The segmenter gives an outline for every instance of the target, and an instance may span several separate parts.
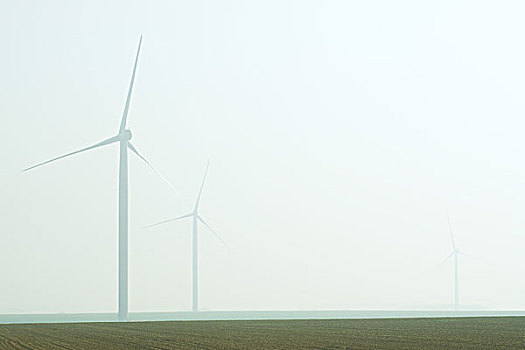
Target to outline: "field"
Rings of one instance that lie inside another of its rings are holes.
[[[102,323],[37,324],[22,324],[0,325],[0,349],[7,349],[525,349],[525,318],[520,317],[488,318],[393,319],[345,320],[289,320],[225,321],[201,321]]]

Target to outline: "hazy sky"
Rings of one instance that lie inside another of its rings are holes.
[[[112,312],[117,310],[117,225],[118,145],[108,146],[23,173],[23,168],[117,134],[139,36],[145,35],[129,117],[134,144],[184,195],[179,197],[140,160],[130,153],[130,312],[191,309],[190,220],[145,230],[141,227],[190,211],[208,158],[211,162],[200,211],[230,245],[231,253],[205,228],[200,229],[201,307],[212,310],[406,308],[452,304],[453,300],[452,262],[440,263],[451,250],[446,215],[450,214],[458,246],[471,256],[460,259],[460,303],[495,309],[525,309],[525,167],[523,159],[525,148],[525,55],[523,1],[83,1],[27,1],[1,0],[0,113],[2,165],[0,169],[0,313],[27,312]]]

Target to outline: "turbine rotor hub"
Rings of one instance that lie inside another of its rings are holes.
[[[132,138],[132,134],[130,130],[129,129],[125,129],[118,135],[120,140],[123,141],[128,141]]]

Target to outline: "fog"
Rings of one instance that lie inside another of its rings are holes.
[[[144,35],[127,125],[133,130],[133,144],[180,191],[180,196],[135,155],[129,153],[129,312],[191,310],[191,219],[148,228],[144,226],[191,212],[208,160],[210,165],[200,204],[200,213],[228,244],[230,251],[205,227],[199,226],[200,302],[201,310],[315,310],[448,308],[454,303],[453,260],[442,261],[452,250],[447,219],[449,214],[457,247],[469,255],[459,257],[459,301],[463,306],[497,310],[525,309],[525,228],[524,101],[525,91],[524,4],[519,1],[273,1],[255,2],[233,1],[111,1],[2,1],[0,15],[3,50],[0,56],[0,144],[2,164],[0,171],[0,313],[115,312],[117,308],[118,146],[112,145],[64,159],[22,174],[23,168],[92,144],[117,133],[140,35]]]

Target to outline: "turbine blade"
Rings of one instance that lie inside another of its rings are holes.
[[[466,253],[460,250],[458,250],[458,254],[461,255],[472,258],[477,258],[477,257],[472,255],[468,253]]]
[[[119,141],[119,138],[116,136],[107,139],[91,146],[63,155],[38,164],[27,168],[23,170],[24,172],[32,169],[52,162],[63,158],[96,148],[113,143]]]
[[[182,196],[180,192],[171,184],[169,180],[160,173],[146,158],[140,154],[136,148],[128,141],[128,145],[129,149],[133,152],[149,166],[159,177],[163,180],[180,196]]]
[[[136,70],[140,51],[142,39],[142,35],[141,34],[140,38],[137,52],[135,61],[132,75],[126,101],[124,110],[123,115],[121,121],[119,132],[121,132],[126,129],[127,119],[131,97],[132,92],[134,83]]]
[[[231,250],[224,240],[220,237],[216,231],[208,224],[205,222],[203,218],[199,215],[198,218],[210,231],[214,234],[225,247],[229,250]]]
[[[194,214],[192,213],[184,215],[175,218],[169,219],[144,227],[144,229],[152,228],[153,227],[166,223],[174,221],[188,217],[190,217]]]
[[[194,210],[196,210],[197,209],[200,202],[200,200],[203,188],[206,178],[209,166],[209,161],[208,161],[205,172],[201,185],[198,195],[195,205]]]
[[[451,237],[452,244],[453,250],[456,250],[456,247],[454,238],[451,226],[450,216],[447,214],[449,230]]]
[[[454,255],[455,252],[454,251],[448,255],[444,258],[440,264],[441,265],[443,264]]]

